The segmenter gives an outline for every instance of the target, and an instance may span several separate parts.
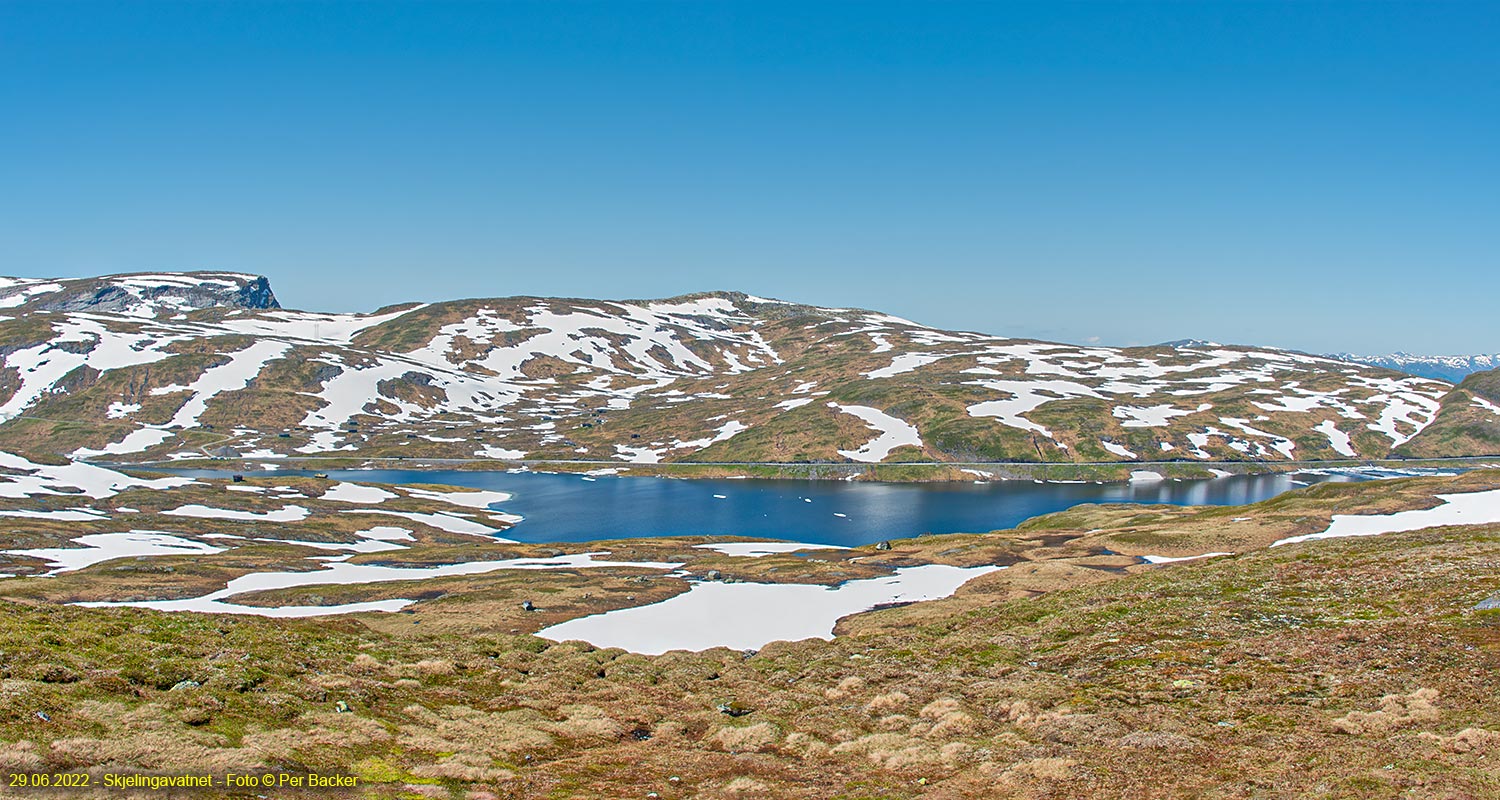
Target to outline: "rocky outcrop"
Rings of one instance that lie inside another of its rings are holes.
[[[207,308],[277,309],[281,307],[264,276],[222,272],[188,272],[184,273],[142,273],[79,279],[0,279],[0,307],[26,312],[46,311],[115,313],[143,317],[152,317]]]

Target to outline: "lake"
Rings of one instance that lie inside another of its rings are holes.
[[[524,542],[577,542],[613,538],[695,535],[731,535],[852,546],[928,533],[981,532],[1012,527],[1025,519],[1086,503],[1131,503],[1189,505],[1237,505],[1257,502],[1313,482],[1369,480],[1364,473],[1302,473],[1223,477],[1215,479],[1126,483],[1039,483],[1028,481],[1002,481],[982,483],[880,483],[796,480],[691,480],[514,472],[384,470],[329,470],[330,478],[361,483],[435,483],[503,491],[513,496],[494,508],[525,518],[503,535]],[[180,475],[228,477],[225,471],[179,470]],[[254,475],[311,475],[306,471],[282,470]]]

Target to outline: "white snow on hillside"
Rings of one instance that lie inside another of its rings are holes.
[[[701,449],[732,438],[739,433],[749,429],[748,426],[736,420],[730,420],[720,427],[712,436],[688,441],[674,441],[670,449]]]
[[[967,409],[968,415],[976,417],[993,417],[1003,424],[1023,430],[1036,431],[1049,438],[1053,436],[1047,428],[1028,419],[1024,415],[1053,400],[1080,397],[1102,397],[1094,388],[1073,381],[1057,380],[982,380],[967,382],[1000,393],[1010,394],[1012,398],[986,401],[970,405]]]
[[[1351,375],[1351,381],[1379,391],[1363,403],[1380,406],[1377,420],[1367,425],[1368,429],[1385,434],[1391,439],[1393,446],[1398,446],[1408,441],[1435,419],[1440,408],[1440,399],[1446,392],[1437,388],[1441,384],[1423,379],[1409,378],[1402,380]]]
[[[895,357],[889,366],[863,373],[865,378],[872,379],[886,378],[914,371],[921,367],[947,357],[943,354],[921,353],[903,353]]]
[[[216,325],[228,331],[248,335],[333,344],[348,344],[359,332],[419,310],[426,305],[418,305],[381,314],[349,314],[319,313],[285,310],[262,311],[252,316],[236,316],[228,317]]]
[[[32,557],[48,561],[51,568],[50,574],[74,571],[102,562],[119,558],[182,555],[205,555],[223,552],[225,548],[212,546],[196,541],[164,533],[149,531],[129,531],[131,532],[90,534],[71,539],[78,547],[45,548],[6,550],[4,553]]]
[[[6,278],[0,278],[0,290],[15,289],[0,299],[0,308],[13,308],[21,305],[40,295],[54,293],[64,289],[61,283],[43,281],[27,282],[22,279]]]
[[[210,507],[199,504],[190,504],[178,508],[161,511],[162,515],[243,521],[292,522],[304,520],[310,514],[307,508],[295,505],[288,505],[278,510],[266,512],[258,512]]]
[[[1471,396],[1472,405],[1477,408],[1488,411],[1496,415],[1500,415],[1500,406],[1482,397]]]
[[[1119,406],[1112,409],[1112,416],[1122,420],[1121,427],[1164,427],[1170,424],[1170,420],[1175,417],[1184,416],[1194,413],[1195,409],[1183,409],[1164,404],[1149,407]],[[1205,411],[1212,406],[1208,404],[1202,404],[1195,411]]]
[[[555,641],[582,640],[601,648],[617,647],[636,653],[655,655],[674,650],[700,651],[716,647],[758,649],[773,641],[794,641],[811,638],[832,639],[837,619],[888,603],[916,602],[947,597],[969,580],[1002,568],[991,566],[964,568],[941,565],[927,565],[896,570],[893,576],[849,581],[833,588],[820,585],[703,582],[693,584],[691,590],[658,603],[618,610],[572,620],[538,631],[537,636]]]
[[[1330,446],[1339,454],[1344,456],[1353,457],[1357,455],[1356,451],[1353,449],[1350,437],[1347,433],[1339,429],[1333,420],[1325,420],[1312,429],[1323,434],[1329,439]]]
[[[1272,546],[1324,539],[1373,535],[1418,530],[1428,527],[1500,523],[1500,489],[1478,492],[1437,495],[1442,504],[1430,509],[1412,510],[1380,515],[1334,515],[1329,527],[1321,532],[1291,537],[1276,541]]]
[[[36,464],[19,455],[0,451],[0,467],[25,474],[0,475],[0,498],[29,498],[46,495],[81,495],[96,499],[108,498],[128,489],[143,488],[161,490],[195,484],[194,480],[181,477],[167,477],[151,479],[136,478],[117,471],[80,462],[71,462],[61,465]]]
[[[1315,415],[1301,423],[1284,417],[1331,411],[1402,445],[1431,423],[1450,384],[1415,377],[1395,378],[1330,359],[1278,350],[1233,348],[1200,341],[1153,352],[1016,340],[965,332],[942,332],[880,313],[790,306],[732,295],[635,302],[558,300],[474,301],[452,306],[413,306],[375,314],[333,314],[236,308],[222,313],[164,317],[155,313],[245,287],[255,276],[226,273],[184,275],[164,274],[104,278],[150,307],[147,311],[49,313],[50,338],[6,353],[0,363],[15,391],[0,403],[0,422],[14,418],[95,374],[154,365],[167,359],[179,370],[187,353],[208,353],[213,360],[149,394],[178,404],[163,423],[159,406],[134,394],[101,399],[117,428],[73,452],[78,458],[160,452],[183,431],[199,427],[209,410],[262,377],[273,364],[304,365],[287,372],[316,380],[293,399],[301,428],[284,445],[256,437],[274,432],[248,429],[204,448],[224,447],[261,456],[353,452],[372,434],[409,434],[400,446],[463,442],[473,431],[438,436],[417,426],[441,424],[488,428],[464,453],[511,460],[556,447],[595,410],[661,409],[729,398],[745,404],[708,422],[736,418],[688,440],[658,433],[655,441],[589,446],[639,464],[678,459],[750,429],[769,414],[807,406],[818,382],[801,379],[816,374],[826,383],[902,377],[911,384],[955,372],[969,376],[968,415],[1053,439],[1054,433],[1032,416],[1057,400],[1100,399],[1124,428],[1171,428],[1175,443],[1188,436],[1195,457],[1223,456],[1223,447],[1254,457],[1291,457],[1294,437],[1317,429],[1341,455],[1370,437],[1352,436],[1349,424],[1327,430]],[[803,363],[751,384],[732,384],[731,377],[776,369],[788,362],[766,339],[783,311],[807,315],[813,341],[864,335],[891,362],[845,376],[803,371]],[[67,282],[0,279],[0,307],[43,296]],[[1204,425],[1180,418],[1251,394],[1254,412]],[[403,353],[352,346],[361,331],[389,324],[380,342],[401,341]],[[566,424],[538,437],[529,433],[537,417],[561,417]],[[843,450],[873,457],[883,444]],[[171,459],[204,455],[180,444]],[[1474,406],[1500,414],[1500,407],[1477,399]],[[1108,452],[1126,458],[1118,443],[1108,442]]]
[[[228,598],[249,593],[321,585],[352,585],[484,574],[505,570],[531,570],[609,568],[635,568],[657,571],[674,570],[683,564],[666,562],[622,562],[596,559],[603,551],[546,558],[467,562],[426,567],[399,567],[331,562],[322,570],[306,571],[254,573],[232,579],[223,589],[195,598],[164,601],[84,602],[77,605],[94,608],[127,606],[167,611],[249,614],[274,617],[331,615],[359,611],[394,611],[410,604],[410,599],[335,606],[311,606],[263,607],[239,605],[223,602]]]
[[[188,391],[191,395],[167,424],[167,428],[184,428],[196,426],[211,399],[223,392],[243,389],[258,375],[267,363],[283,356],[292,346],[288,343],[269,340],[256,342],[243,350],[230,353],[228,363],[206,369],[198,379],[186,386],[170,386],[153,389],[150,394],[157,396]]]
[[[873,463],[883,461],[896,447],[909,446],[923,447],[922,441],[916,428],[905,421],[870,407],[829,402],[828,407],[859,418],[880,434],[856,450],[840,450],[839,454],[854,461]]]
[[[377,504],[389,499],[398,498],[397,494],[375,486],[341,482],[329,488],[322,496],[322,500],[359,504]]]

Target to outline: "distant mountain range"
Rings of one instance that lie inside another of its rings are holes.
[[[1358,355],[1346,353],[1330,354],[1331,358],[1385,368],[1417,376],[1449,381],[1456,383],[1473,373],[1500,368],[1500,354],[1490,355],[1466,355],[1436,356],[1414,355],[1402,352],[1397,352],[1386,355]]]
[[[1421,455],[1486,455],[1500,452],[1500,402],[1482,385],[1407,375],[1376,365],[1282,350],[1191,341],[1136,348],[1080,346],[933,328],[876,311],[814,307],[730,291],[631,301],[519,297],[402,304],[363,315],[282,310],[264,277],[216,272],[139,274],[68,280],[0,279],[0,449],[124,461],[228,456],[251,459],[301,455],[620,462],[1073,462],[1331,459]]]

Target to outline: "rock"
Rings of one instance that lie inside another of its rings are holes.
[[[178,682],[171,687],[168,691],[175,691],[193,688],[197,688],[201,686],[200,682],[191,679],[187,679]]]
[[[704,575],[704,580],[709,581],[716,581],[722,579],[722,573],[717,570],[710,570]]]
[[[888,541],[882,541],[877,543],[875,547],[876,551],[887,551],[891,550],[891,543]]]
[[[1496,593],[1477,604],[1473,608],[1473,610],[1500,610],[1500,593]]]
[[[351,709],[345,701],[340,700],[335,703],[335,711],[338,713],[350,713]]]
[[[736,702],[732,701],[728,703],[720,703],[716,705],[716,709],[721,713],[735,718],[747,715],[753,712],[753,709],[742,706]]]
[[[198,727],[206,724],[212,721],[212,715],[207,709],[201,708],[188,708],[181,711],[178,715],[178,719],[184,723],[194,727]]]
[[[524,611],[531,612],[536,610],[536,607],[531,600],[526,600],[521,603],[521,607]]]

